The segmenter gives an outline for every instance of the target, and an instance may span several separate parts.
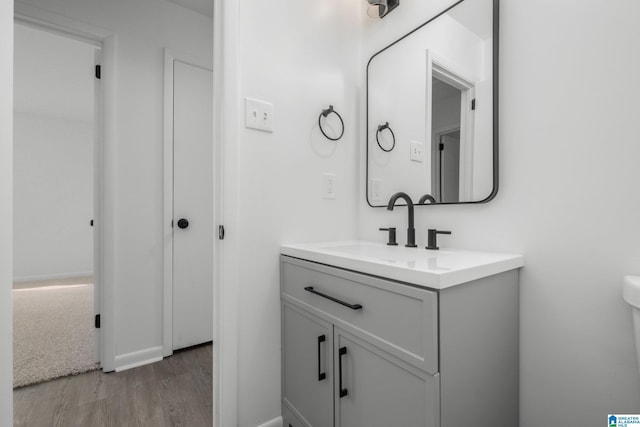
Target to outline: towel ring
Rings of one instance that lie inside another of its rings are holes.
[[[389,123],[387,122],[383,125],[379,125],[376,132],[376,139],[377,143],[381,150],[385,151],[386,152],[390,152],[394,149],[396,141],[395,139],[395,135],[391,128],[389,127]],[[379,135],[383,130],[388,129],[393,139],[393,143],[390,149],[385,149],[382,145],[379,140]]]
[[[344,123],[342,118],[339,113],[334,110],[331,104],[328,109],[324,109],[319,116],[318,120],[318,124],[321,131],[324,136],[328,139],[332,141],[336,141],[342,138],[344,131]],[[326,117],[332,113],[336,115],[340,121],[342,129],[339,136],[335,138],[330,137],[325,132],[322,126],[322,117]]]

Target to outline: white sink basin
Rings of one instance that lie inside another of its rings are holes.
[[[434,251],[421,248],[407,248],[403,246],[388,246],[382,243],[363,241],[344,241],[301,244],[286,244],[281,246],[281,254],[339,267],[431,288],[441,289],[524,266],[524,261],[521,255],[447,249]]]

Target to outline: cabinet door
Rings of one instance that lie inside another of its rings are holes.
[[[283,427],[309,427],[301,421],[296,417],[293,414],[285,404],[282,409]]]
[[[335,427],[387,427],[391,426],[414,427],[435,427],[439,422],[438,375],[430,375],[410,365],[335,326],[334,330],[335,404]]]
[[[282,368],[283,404],[297,417],[313,427],[333,427],[333,422],[333,376],[332,361],[333,339],[333,328],[331,324],[287,303],[282,304],[282,352],[283,364]]]

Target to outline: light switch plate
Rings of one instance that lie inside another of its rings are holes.
[[[416,141],[411,141],[410,146],[410,159],[411,161],[420,162],[424,162],[424,144],[420,142]]]
[[[324,173],[323,176],[323,199],[336,199],[336,174]]]
[[[263,101],[246,97],[245,100],[245,127],[259,130],[267,132],[273,132],[273,121],[274,109],[273,104]]]

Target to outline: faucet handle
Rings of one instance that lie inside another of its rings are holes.
[[[439,250],[439,247],[437,245],[437,234],[447,234],[449,235],[453,233],[450,231],[444,231],[433,229],[428,229],[428,244],[425,249],[432,250]]]
[[[390,227],[388,228],[379,228],[380,231],[388,231],[388,240],[387,245],[397,246],[398,244],[396,241],[396,228],[394,227]]]

